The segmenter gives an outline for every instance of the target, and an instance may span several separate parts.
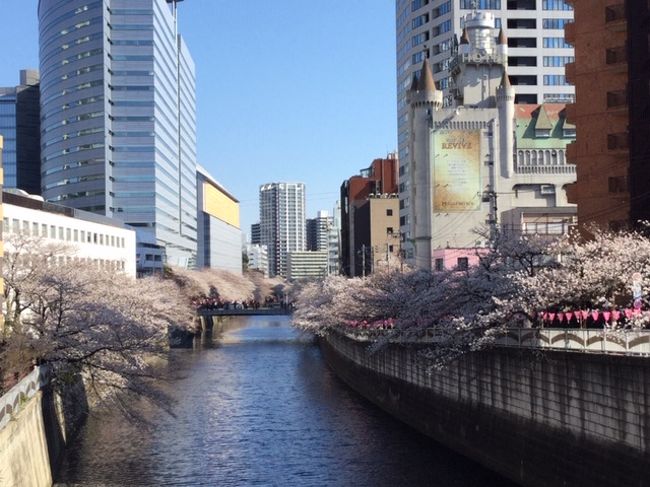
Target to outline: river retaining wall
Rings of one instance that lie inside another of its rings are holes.
[[[46,368],[36,367],[31,373],[0,398],[0,485],[4,487],[50,487],[54,480],[66,446],[76,434],[87,414],[88,406],[82,380],[76,380],[66,387],[66,391],[62,394],[57,393],[48,385]]]
[[[368,353],[368,342],[359,342],[335,331],[319,341],[324,357],[336,374],[365,397],[399,419],[448,447],[525,486],[617,486],[650,487],[650,358],[567,352],[540,352],[512,349],[494,349],[466,354],[443,370],[428,372],[424,363],[417,357],[417,349],[394,344],[374,354]]]

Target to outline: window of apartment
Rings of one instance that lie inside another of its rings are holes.
[[[543,37],[543,48],[573,48],[570,44],[565,41],[564,37]]]
[[[35,222],[32,225],[32,235],[35,236],[39,236],[39,224]]]
[[[611,91],[607,92],[607,107],[612,108],[621,107],[627,105],[627,95],[626,90],[617,90],[615,91]]]
[[[571,63],[575,61],[575,56],[543,56],[543,67],[564,67],[567,63]]]
[[[622,47],[610,48],[606,49],[606,63],[607,65],[622,63],[627,61],[627,55],[625,47],[621,46]]]
[[[608,191],[611,193],[621,193],[627,191],[627,179],[623,176],[616,177],[608,177]]]
[[[99,241],[100,245],[104,245],[104,236],[105,235],[101,234],[99,236]]]
[[[468,258],[466,257],[459,257],[457,260],[457,270],[464,271],[464,270],[468,270]]]
[[[572,19],[564,18],[546,18],[542,20],[542,27],[545,29],[555,29],[559,30],[564,28],[565,25],[572,22]]]
[[[71,241],[72,239],[72,230],[69,228],[67,228],[66,231],[66,241]]]
[[[571,85],[567,81],[565,75],[543,75],[543,84],[546,86],[562,86]]]
[[[115,245],[115,238],[116,237],[112,236],[110,238],[110,246],[114,247]]]
[[[391,209],[387,209],[386,211],[386,215],[388,216],[392,216],[393,214],[393,210]]]
[[[41,236],[47,238],[48,233],[47,224],[41,224]]]
[[[393,227],[387,227],[386,232],[387,234],[392,235],[394,230],[393,231]]]
[[[22,226],[22,233],[27,236],[31,235],[30,234],[30,226],[28,221],[23,221]]]
[[[415,29],[429,22],[429,15],[430,14],[427,13],[420,15],[413,19],[412,22],[412,29]]]
[[[436,258],[434,262],[434,267],[435,271],[443,271],[444,269],[444,260],[441,258]]]
[[[428,5],[429,1],[430,0],[412,0],[411,5],[411,11],[415,11],[424,6]]]
[[[56,239],[56,226],[52,225],[50,225],[50,238],[52,239]]]
[[[628,140],[628,133],[617,133],[615,134],[607,134],[607,146],[608,150],[624,150],[629,148]]]
[[[17,233],[16,234],[20,232],[20,223],[18,219],[12,219],[12,229],[13,233]]]
[[[80,232],[80,240],[81,242],[85,242],[85,234],[86,232],[82,230]]]
[[[483,10],[484,9],[501,9],[501,0],[460,0],[460,9],[473,9],[475,8]],[[474,6],[476,3],[476,7]]]
[[[623,3],[609,6],[605,7],[605,22],[611,22],[625,19],[625,7]]]
[[[568,11],[573,10],[573,7],[564,0],[542,0],[542,10],[559,10]]]
[[[76,228],[73,233],[73,238],[75,242],[78,242],[79,234],[79,232]]]
[[[58,227],[58,239],[60,240],[64,240],[64,228],[62,227]]]

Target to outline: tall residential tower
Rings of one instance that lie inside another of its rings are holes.
[[[262,245],[266,245],[268,250],[269,270],[270,276],[280,275],[286,278],[288,253],[294,251],[304,251],[306,247],[305,214],[305,187],[303,183],[271,183],[260,186],[260,239]]]
[[[186,45],[177,31],[175,0],[40,0],[38,8],[40,48],[41,96],[41,169],[43,196],[46,200],[117,218],[136,228],[140,241],[153,241],[166,247],[167,260],[171,265],[194,266],[197,251],[195,87],[194,65]]]

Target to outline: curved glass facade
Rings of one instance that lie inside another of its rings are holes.
[[[163,0],[41,0],[39,4],[39,32],[41,49],[42,171],[43,196],[49,200],[118,218],[138,229],[145,239],[166,246],[169,263],[191,266],[196,254],[196,184],[187,184],[196,178],[194,68],[189,52],[176,31],[176,23],[170,6]]]

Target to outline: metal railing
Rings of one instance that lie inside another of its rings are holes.
[[[509,328],[502,333],[494,336],[491,346],[591,353],[636,356],[650,356],[650,330],[575,329],[545,328]],[[342,331],[345,336],[356,341],[371,342],[383,337],[390,333],[395,333],[392,337],[388,335],[390,343],[421,345],[443,343],[451,336],[436,329],[426,329],[419,337],[408,337],[392,330],[383,330],[379,329],[365,330],[350,329]]]
[[[46,368],[42,366],[34,368],[30,374],[25,377],[7,392],[0,397],[0,430],[12,419],[15,414],[17,414],[27,401],[35,395],[48,381]]]

